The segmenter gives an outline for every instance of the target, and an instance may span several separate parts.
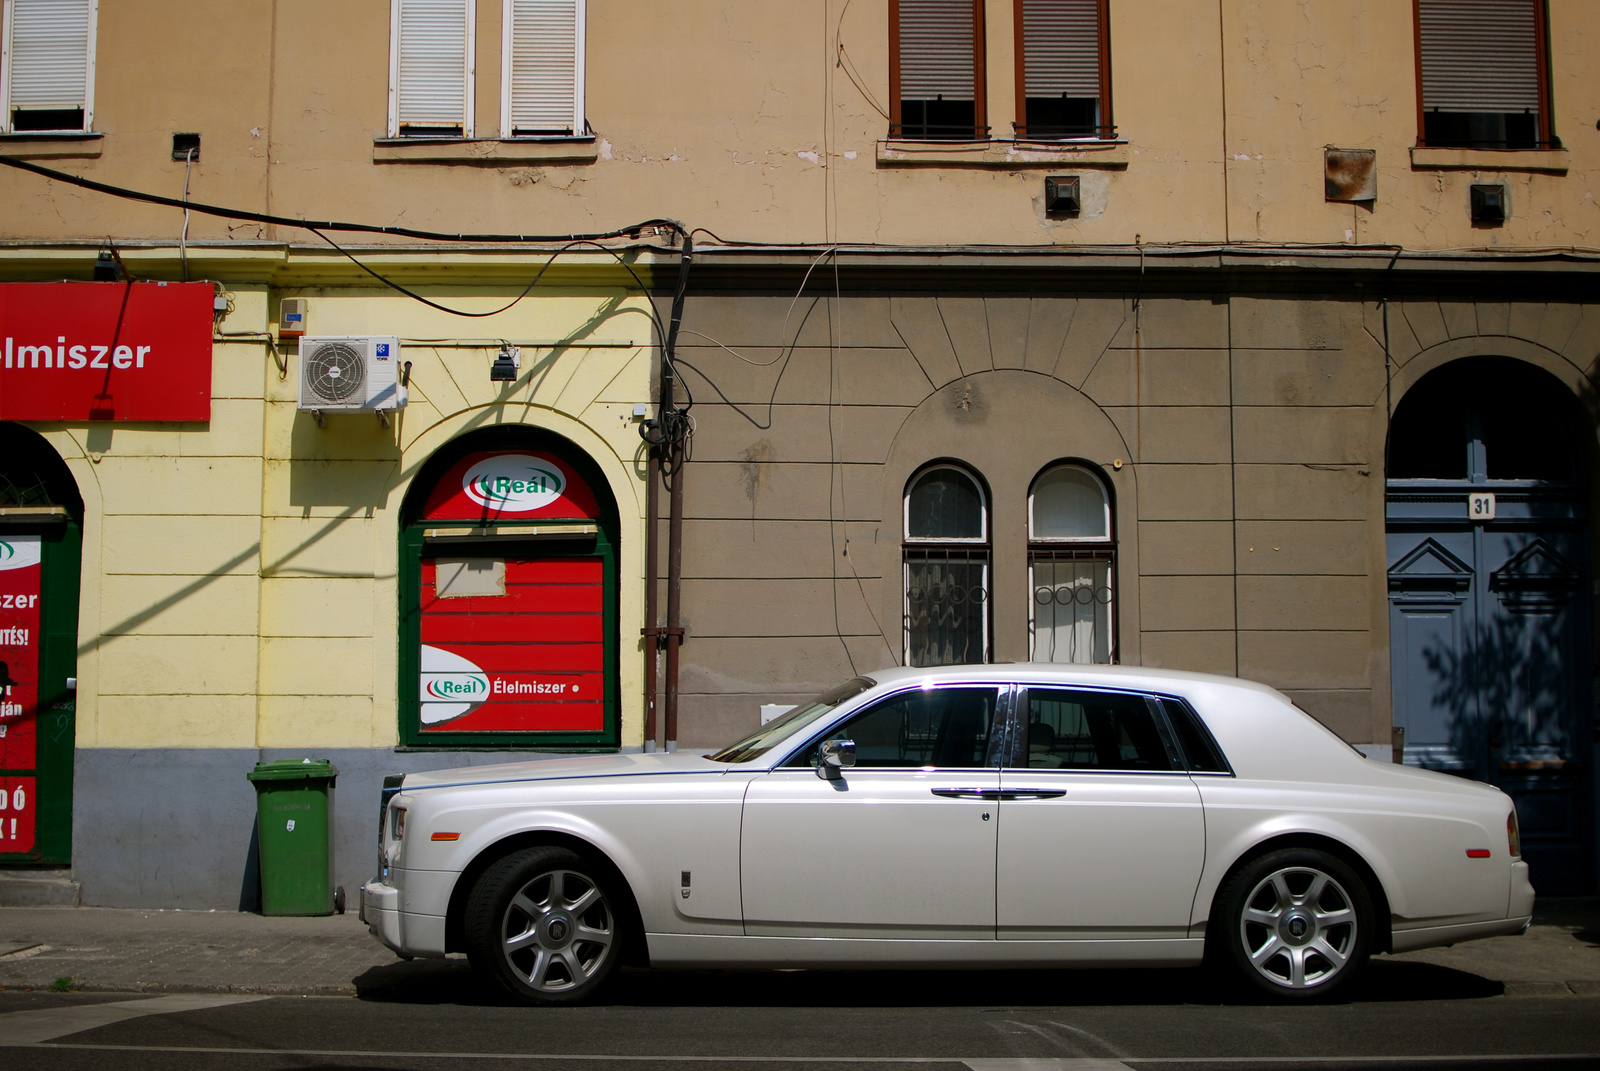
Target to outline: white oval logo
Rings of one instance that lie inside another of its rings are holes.
[[[471,467],[463,476],[463,491],[473,502],[503,512],[529,512],[549,506],[562,496],[565,486],[564,477],[552,463],[531,455],[521,454],[508,454],[487,459]]]
[[[23,535],[21,536],[10,536],[0,539],[0,571],[18,570],[39,564],[41,560],[41,541],[39,535]]]

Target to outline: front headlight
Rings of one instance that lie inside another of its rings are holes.
[[[1515,859],[1520,857],[1520,831],[1516,809],[1514,805],[1507,818],[1507,827],[1508,847],[1511,858]]]

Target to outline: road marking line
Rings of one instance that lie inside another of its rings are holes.
[[[1387,1064],[1402,1066],[1410,1063],[1468,1065],[1487,1062],[1600,1061],[1600,1053],[1548,1053],[1528,1054],[1384,1056],[1126,1057],[1126,1062],[1094,1059],[994,1059],[935,1056],[883,1057],[837,1055],[815,1056],[556,1054],[355,1050],[311,1050],[274,1048],[151,1046],[69,1043],[33,1045],[40,1049],[114,1052],[289,1056],[314,1058],[425,1059],[545,1062],[549,1061],[681,1064],[686,1063],[951,1065],[1022,1071],[1026,1068],[1069,1071],[1127,1068],[1129,1064],[1315,1064],[1321,1066]]]
[[[962,1061],[971,1071],[1131,1071],[1127,1064],[1115,1059],[1093,1058],[1004,1058],[1000,1059],[969,1059]]]
[[[261,996],[192,994],[44,1009],[36,1009],[0,1014],[0,1046],[32,1046],[60,1037],[143,1016],[209,1009],[266,999]]]

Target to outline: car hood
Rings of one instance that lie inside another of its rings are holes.
[[[711,761],[700,754],[688,752],[598,755],[542,759],[492,765],[464,767],[406,774],[403,785],[403,791],[460,785],[576,778],[663,775],[703,772],[725,772],[729,765]]]

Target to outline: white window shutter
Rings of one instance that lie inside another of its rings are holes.
[[[976,83],[974,6],[972,0],[902,0],[899,9],[899,42],[900,99],[974,101]]]
[[[1508,113],[1539,111],[1538,49],[1536,4],[1542,0],[1418,0],[1423,109],[1452,113]]]
[[[1100,94],[1100,36],[1098,0],[1023,0],[1025,95],[1030,98],[1098,98]]]
[[[443,128],[471,136],[471,53],[474,6],[471,0],[396,0],[393,87],[393,134],[404,134],[408,128]]]
[[[91,117],[92,58],[95,0],[11,0],[6,79],[5,125],[10,128],[13,110],[82,110],[82,128],[87,128]]]
[[[583,134],[585,127],[583,95],[585,7],[583,0],[505,0],[502,107],[502,136],[549,134]]]

